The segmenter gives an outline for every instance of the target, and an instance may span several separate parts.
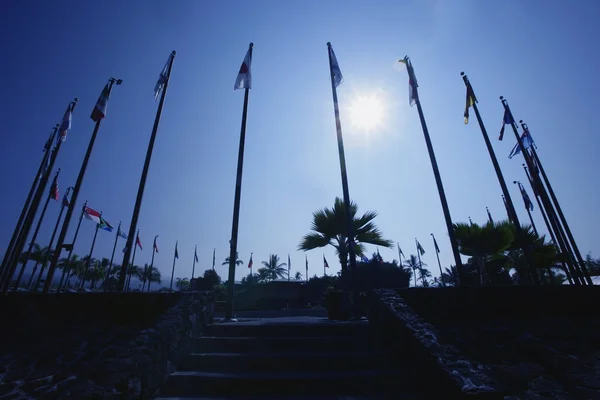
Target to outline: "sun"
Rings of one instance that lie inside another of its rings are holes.
[[[371,95],[358,95],[349,106],[348,109],[352,125],[356,128],[367,132],[372,131],[383,123],[385,112],[385,108],[383,103],[377,95],[373,94]]]

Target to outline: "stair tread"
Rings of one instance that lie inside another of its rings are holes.
[[[275,395],[244,395],[221,397],[159,397],[155,400],[309,400],[375,400],[418,400],[431,398],[420,392],[402,391],[391,394],[376,394],[372,396],[356,395],[330,395],[324,394],[296,395],[285,395],[281,394]]]
[[[339,351],[337,352],[326,352],[328,353],[318,352],[313,353],[307,352],[283,352],[271,353],[267,352],[263,353],[257,352],[252,353],[230,352],[193,352],[189,354],[189,356],[196,357],[206,357],[251,358],[275,358],[279,359],[292,358],[325,358],[340,357],[347,358],[348,356],[357,357],[381,357],[386,355],[382,352],[360,351]]]
[[[372,369],[366,369],[364,370],[351,370],[329,371],[316,371],[296,370],[257,372],[219,372],[197,371],[177,371],[170,375],[173,377],[182,376],[190,377],[195,376],[204,378],[223,379],[267,379],[271,380],[280,379],[327,379],[345,377],[366,377],[389,376],[400,375],[406,371],[401,370],[389,369],[376,370]]]

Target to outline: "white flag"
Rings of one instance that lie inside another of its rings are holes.
[[[251,44],[247,52],[243,62],[241,66],[234,86],[234,90],[241,89],[251,89],[251,69],[252,53],[252,49],[253,45]]]

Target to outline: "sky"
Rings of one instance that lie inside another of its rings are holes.
[[[69,100],[79,97],[71,129],[57,159],[61,193],[75,182],[94,126],[89,114],[109,77],[123,79],[123,85],[114,87],[89,163],[76,208],[85,202],[116,227],[120,220],[128,231],[157,105],[153,97],[154,85],[172,49],[177,51],[148,176],[138,225],[144,249],[136,254],[136,264],[150,263],[153,236],[159,235],[155,265],[169,286],[175,242],[180,242],[175,277],[190,277],[195,245],[199,256],[196,274],[212,267],[212,252],[216,248],[217,272],[225,279],[228,267],[220,265],[229,254],[243,93],[232,88],[249,43],[254,43],[240,214],[238,248],[245,265],[235,271],[237,281],[248,273],[247,262],[252,252],[255,267],[274,252],[304,275],[304,253],[297,250],[301,238],[310,231],[312,212],[330,206],[342,193],[326,42],[332,42],[345,81],[338,88],[350,193],[362,212],[372,209],[379,214],[375,221],[385,237],[399,243],[405,255],[416,254],[415,237],[427,251],[423,258],[434,277],[439,275],[431,233],[438,239],[442,268],[454,263],[440,201],[416,108],[408,105],[408,75],[397,59],[410,55],[419,84],[419,93],[454,222],[486,222],[486,205],[496,220],[506,218],[500,187],[475,118],[464,126],[465,88],[459,72],[465,71],[472,82],[484,120],[521,221],[528,220],[515,180],[526,181],[520,158],[507,159],[515,140],[510,130],[502,143],[497,140],[503,113],[499,95],[506,97],[516,118],[528,123],[543,163],[582,253],[600,254],[595,228],[600,226],[597,151],[600,141],[594,127],[599,107],[600,80],[596,79],[600,30],[597,20],[600,4],[584,1],[572,3],[510,0],[499,2],[425,0],[276,2],[272,1],[179,1],[27,2],[8,0],[0,14],[1,75],[5,77],[0,118],[3,122],[0,161],[5,190],[0,215],[0,250],[5,250],[42,156],[42,148],[52,127],[61,120]],[[332,248],[308,251],[309,275],[323,275],[323,253],[329,261],[331,275],[340,269]],[[59,212],[59,203],[51,202],[37,240],[46,246]],[[88,255],[95,225],[84,220],[74,251]],[[93,257],[110,257],[116,233],[99,232]],[[536,203],[533,218],[540,232],[547,232]],[[398,259],[395,249],[378,249],[385,260]],[[358,117],[365,103],[377,109],[363,120]],[[71,221],[67,242],[73,237],[79,211]],[[115,261],[121,264],[123,239],[118,245]]]

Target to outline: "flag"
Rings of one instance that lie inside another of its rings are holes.
[[[107,83],[98,99],[90,117],[95,123],[105,118],[107,109],[107,105],[109,93],[109,87],[108,83]]]
[[[369,261],[369,260],[365,255],[361,255],[360,258],[361,262],[366,263],[370,262]]]
[[[252,44],[247,52],[239,71],[234,86],[234,90],[241,89],[251,89],[252,80],[251,75],[252,50]]]
[[[343,80],[343,76],[340,69],[338,62],[331,44],[329,44],[328,49],[329,49],[330,65],[331,74],[333,78],[333,82],[335,87],[337,87],[341,84]]]
[[[501,129],[499,137],[499,140],[502,141],[503,139],[505,127],[506,124],[512,124],[514,123],[514,119],[508,108],[505,108],[505,110],[502,122]]]
[[[62,206],[67,207],[69,207],[69,201],[67,197],[67,196],[66,192],[63,196],[62,202]]]
[[[216,249],[213,249],[213,254],[212,267],[214,270],[215,266],[215,253]]]
[[[398,61],[406,65],[407,70],[409,77],[409,103],[412,107],[416,102],[417,98],[417,94],[416,89],[418,86],[412,65],[411,61],[409,59],[407,55],[405,58]]]
[[[137,236],[136,239],[136,245],[139,246],[140,250],[142,250],[143,252],[142,244],[139,238],[139,236]]]
[[[72,104],[69,104],[69,105],[63,117],[63,119],[59,128],[59,134],[57,138],[57,143],[60,139],[63,143],[66,139],[67,133],[70,128],[71,128],[72,116]]]
[[[464,123],[468,125],[469,115],[469,108],[473,106],[477,101],[474,92],[470,83],[471,82],[467,82],[466,95],[466,101],[464,115]]]
[[[534,206],[529,197],[524,187],[520,184],[519,185],[519,186],[526,209],[532,211],[534,210]]]
[[[53,140],[53,133],[51,133],[44,146],[44,151],[49,151],[51,148]]]
[[[120,227],[117,233],[118,236],[124,239],[128,239],[128,237],[126,233],[121,230],[120,231]]]
[[[98,225],[99,228],[109,232],[112,232],[113,228],[113,226],[107,221],[100,217],[100,222]]]
[[[288,253],[288,263],[287,267],[288,265],[288,270],[292,269],[291,268],[291,263],[290,256]]]
[[[397,243],[397,247],[398,249],[399,255],[401,255],[405,257],[400,247],[399,248],[399,243]]]
[[[521,136],[521,141],[526,151],[530,146],[535,146],[534,142],[530,134],[528,129],[526,130],[525,130]],[[516,144],[511,151],[509,155],[509,159],[510,159],[521,152],[521,149],[518,142]]]
[[[379,263],[382,264],[383,264],[383,260],[379,252],[379,250],[377,247],[377,258]]]
[[[59,189],[57,180],[55,179],[51,188],[49,196],[54,200],[58,201],[59,199]]]
[[[165,86],[167,82],[168,76],[167,77],[168,68],[171,58],[173,55],[171,54],[168,59],[166,63],[159,76],[159,78],[155,86],[154,91],[154,96],[155,100],[157,100]]]
[[[327,261],[324,255],[323,254],[324,268],[329,268],[328,262]]]
[[[100,224],[100,213],[88,207],[84,207],[84,217],[90,220],[91,220],[97,224]]]
[[[426,253],[425,252],[423,248],[417,240],[417,248],[421,256],[422,256]]]
[[[176,242],[175,253],[175,258],[178,259],[179,257],[178,250],[178,246]],[[158,250],[157,251],[158,253]]]
[[[195,247],[194,260],[196,262],[200,261],[198,259],[197,253],[197,249]]]
[[[159,253],[156,241],[156,237],[154,240],[154,244],[153,245],[154,251],[156,251],[156,253]]]
[[[439,255],[440,252],[437,242],[435,238],[436,237],[433,237],[434,245],[436,251]],[[423,252],[424,254],[424,251]]]
[[[248,268],[251,269],[253,265],[253,261],[252,252],[251,255],[250,259],[248,263]]]

